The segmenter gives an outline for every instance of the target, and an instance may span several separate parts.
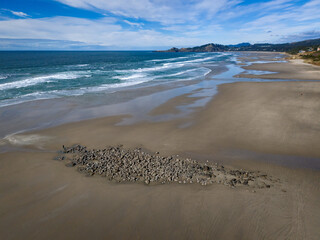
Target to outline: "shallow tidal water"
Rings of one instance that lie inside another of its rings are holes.
[[[0,52],[0,105],[0,124],[7,127],[0,129],[0,138],[19,132],[56,126],[64,123],[100,117],[120,115],[131,115],[120,124],[130,124],[140,121],[164,121],[185,116],[191,113],[195,108],[205,106],[216,93],[219,84],[241,81],[270,81],[268,80],[239,78],[232,77],[244,71],[239,64],[238,58],[246,54],[229,52],[221,53],[159,53],[147,51],[142,52]],[[178,106],[178,113],[154,115],[148,114],[151,110],[173,98],[188,93],[188,97],[194,99],[191,103]],[[279,58],[282,54],[275,54],[275,59]],[[252,63],[246,61],[247,65]]]

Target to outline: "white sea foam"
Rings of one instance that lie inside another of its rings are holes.
[[[95,69],[88,71],[83,70],[75,71],[66,71],[49,75],[38,76],[26,78],[19,81],[0,84],[0,90],[19,88],[40,84],[46,82],[51,82],[66,79],[74,79],[84,77],[89,77],[109,73],[107,75],[111,77],[114,73],[121,73],[112,77],[121,81],[118,83],[100,84],[100,85],[88,87],[80,87],[77,89],[64,90],[60,89],[49,91],[39,91],[27,94],[21,95],[11,99],[2,100],[0,103],[0,107],[26,102],[44,99],[48,99],[59,98],[67,96],[74,96],[83,95],[87,93],[117,91],[117,89],[128,87],[156,80],[162,81],[166,81],[173,76],[175,81],[183,81],[195,79],[204,76],[212,70],[200,66],[203,64],[201,63],[213,61],[223,54],[218,54],[198,53],[191,56],[174,58],[165,61],[164,59],[154,59],[155,64],[144,68],[140,68],[123,70],[111,70]],[[72,65],[74,66],[83,67],[87,66],[87,64]]]
[[[212,60],[218,57],[223,56],[222,54],[219,54],[207,57],[204,57],[204,55],[207,56],[207,55],[205,52],[204,54],[199,56],[199,55],[194,56],[195,58],[193,59],[189,57],[183,57],[175,58],[172,60],[168,60],[166,61],[170,61],[168,62],[173,61],[181,59],[190,59],[190,60],[174,62],[177,63],[187,63],[204,62],[210,60]],[[161,62],[160,58],[158,61]]]
[[[153,79],[145,78],[137,81],[129,81],[120,83],[110,84],[103,84],[98,86],[90,87],[85,87],[77,89],[67,90],[54,90],[46,92],[36,92],[28,94],[23,95],[13,99],[9,99],[1,101],[0,103],[0,107],[4,107],[12,105],[39,100],[52,99],[64,97],[69,96],[80,96],[88,93],[92,93],[105,91],[110,89],[114,89],[127,87],[136,85],[144,83],[149,81]]]
[[[0,80],[7,79],[8,77],[8,75],[0,75]]]
[[[49,141],[51,138],[51,137],[39,135],[37,134],[10,134],[0,140],[0,145],[8,144],[20,146],[26,146],[35,145],[39,148],[41,148],[45,142]]]
[[[90,64],[79,64],[74,66],[78,67],[85,67],[89,65]]]
[[[205,76],[211,72],[211,70],[206,68],[200,68],[202,69],[202,73],[200,75],[199,71],[195,71],[196,74],[189,76],[180,77],[179,79],[175,79],[175,81],[188,81],[197,79]],[[198,68],[197,70],[199,70]]]
[[[146,77],[146,74],[141,73],[137,73],[135,74],[123,76],[116,76],[112,78],[123,80],[129,80],[140,79]]]
[[[179,68],[184,66],[184,64],[180,62],[177,62],[173,63],[166,63],[159,66],[143,68],[134,69],[124,70],[116,70],[116,72],[121,73],[128,73],[132,72],[136,73],[151,72],[159,71],[164,70],[170,69]]]
[[[210,57],[195,59],[182,62],[185,63],[196,63],[205,62],[211,60],[212,60],[218,56],[213,56],[215,57]]]
[[[112,89],[123,88],[132,86],[137,85],[151,81],[155,79],[164,77],[178,76],[194,72],[193,76],[185,76],[179,80],[187,81],[188,80],[192,80],[199,77],[207,75],[211,70],[206,68],[193,68],[195,69],[190,69],[183,71],[177,73],[159,76],[155,76],[149,77],[143,74],[134,74],[125,78],[127,80],[119,83],[109,84],[103,84],[98,86],[88,87],[83,87],[78,89],[66,90],[54,90],[46,92],[36,92],[23,95],[18,97],[18,98],[1,101],[0,106],[1,107],[23,103],[38,100],[50,99],[59,98],[67,96],[78,96],[90,93],[100,92]]]
[[[212,56],[203,58],[199,58],[185,61],[173,62],[165,63],[159,66],[142,68],[125,70],[118,70],[115,72],[122,73],[128,73],[132,72],[137,73],[152,72],[165,70],[179,68],[192,64],[197,63],[207,62],[207,61],[215,59],[218,56],[214,55],[216,56]]]
[[[41,76],[29,78],[18,81],[0,84],[0,90],[4,90],[16,88],[21,88],[29,86],[31,86],[46,82],[51,82],[55,80],[71,79],[75,79],[81,77],[91,77],[91,75],[82,73],[80,72],[61,72],[63,73],[59,73],[43,76]]]
[[[161,75],[156,75],[152,76],[149,74],[146,73],[149,72],[153,70],[155,71],[156,70],[164,69],[165,67],[163,68],[154,68],[130,70],[130,72],[123,76],[116,76],[112,78],[117,79],[130,81],[135,80],[143,80],[144,82],[147,81],[146,78],[148,78],[148,80],[153,80],[154,79],[172,77],[177,76],[185,74],[189,72],[196,71],[197,69],[198,68],[177,72],[177,73]],[[140,72],[136,73],[138,72],[136,71],[142,71]]]
[[[179,57],[175,58],[164,59],[160,59],[148,60],[151,62],[161,62],[176,61],[177,60],[191,58],[189,57]]]
[[[174,79],[175,81],[180,80],[185,81],[192,80],[203,77],[210,73],[211,71],[212,70],[204,67],[199,67],[201,68],[194,68],[179,72],[171,74],[162,75],[160,76],[156,76],[155,79],[169,79],[173,77],[178,77],[178,79],[176,78]]]
[[[213,71],[210,69],[206,69],[206,70],[203,76],[206,76],[207,75],[211,72]]]
[[[164,76],[160,76],[158,77],[163,78],[172,77],[179,76],[189,73],[194,72],[198,72],[200,68],[192,68],[194,69],[190,69],[183,71],[171,74],[163,75]]]
[[[22,103],[27,102],[38,100],[50,99],[59,98],[67,96],[78,96],[83,95],[89,93],[99,92],[104,91],[110,89],[122,88],[136,85],[144,83],[149,81],[153,79],[150,78],[143,78],[139,80],[134,80],[119,83],[109,84],[103,84],[98,86],[90,87],[83,87],[78,89],[66,90],[54,90],[46,92],[36,92],[23,95],[18,97],[19,98],[5,100],[1,101],[0,106],[1,107],[3,107]]]
[[[69,69],[76,68],[80,68],[87,67],[90,65],[88,64],[73,64],[71,65],[66,65],[64,66]]]

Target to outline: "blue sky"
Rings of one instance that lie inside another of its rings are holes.
[[[320,0],[262,0],[258,1],[246,0],[0,0],[0,49],[5,50],[23,49],[94,50],[136,50],[165,49],[173,47],[184,47],[200,45],[212,42],[223,44],[233,44],[243,42],[257,43],[266,42],[276,43],[297,41],[307,39],[320,38]]]

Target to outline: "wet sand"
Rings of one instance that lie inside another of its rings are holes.
[[[113,184],[100,177],[88,178],[56,161],[52,161],[53,154],[45,153],[9,153],[1,156],[1,206],[7,206],[1,208],[0,232],[3,239],[159,239],[317,239],[319,235],[319,193],[318,182],[319,178],[310,171],[304,171],[282,168],[273,169],[271,173],[281,175],[283,192],[277,188],[272,188],[254,193],[246,189],[238,188],[233,189],[219,184],[207,186],[193,185],[168,185],[148,186],[137,184]]]
[[[165,121],[141,121],[130,124],[123,124],[123,120],[130,119],[130,115],[122,115],[70,123],[47,129],[20,134],[21,139],[32,136],[34,140],[41,136],[41,145],[21,143],[17,150],[0,154],[0,210],[0,236],[4,239],[130,239],[320,239],[320,206],[318,202],[320,198],[320,151],[319,147],[320,135],[319,121],[320,117],[320,82],[299,82],[240,82],[219,85],[218,94],[204,107],[194,107],[192,113],[182,117],[169,119]],[[269,189],[260,189],[245,187],[230,188],[221,184],[213,184],[209,186],[172,184],[149,186],[141,184],[118,184],[110,182],[101,177],[86,177],[72,168],[66,168],[63,162],[53,160],[62,145],[79,144],[94,148],[103,148],[110,145],[122,144],[127,148],[140,147],[151,153],[159,151],[161,155],[179,154],[183,157],[191,157],[200,161],[219,162],[231,168],[261,171],[281,181]],[[180,108],[194,100],[187,94],[182,94],[148,112],[153,116],[178,113]],[[15,135],[11,141],[20,140]]]
[[[258,64],[254,63],[248,66],[242,67],[246,70],[253,70],[264,71],[275,72],[277,73],[254,75],[256,74],[244,73],[237,75],[237,77],[248,78],[276,79],[286,79],[309,80],[320,80],[320,76],[319,72],[320,70],[320,66],[313,65],[304,63],[302,59],[292,59],[287,62],[275,63],[270,63]]]

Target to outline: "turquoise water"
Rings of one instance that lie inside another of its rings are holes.
[[[33,100],[44,99],[59,98],[69,96],[92,94],[99,92],[113,92],[130,86],[141,85],[147,83],[167,82],[183,80],[191,80],[203,77],[211,71],[207,66],[210,65],[211,70],[218,62],[231,63],[234,55],[231,53],[160,53],[148,51],[142,51],[136,52],[130,51],[108,52],[36,52],[30,51],[28,52],[0,52],[0,107],[6,106]]]

